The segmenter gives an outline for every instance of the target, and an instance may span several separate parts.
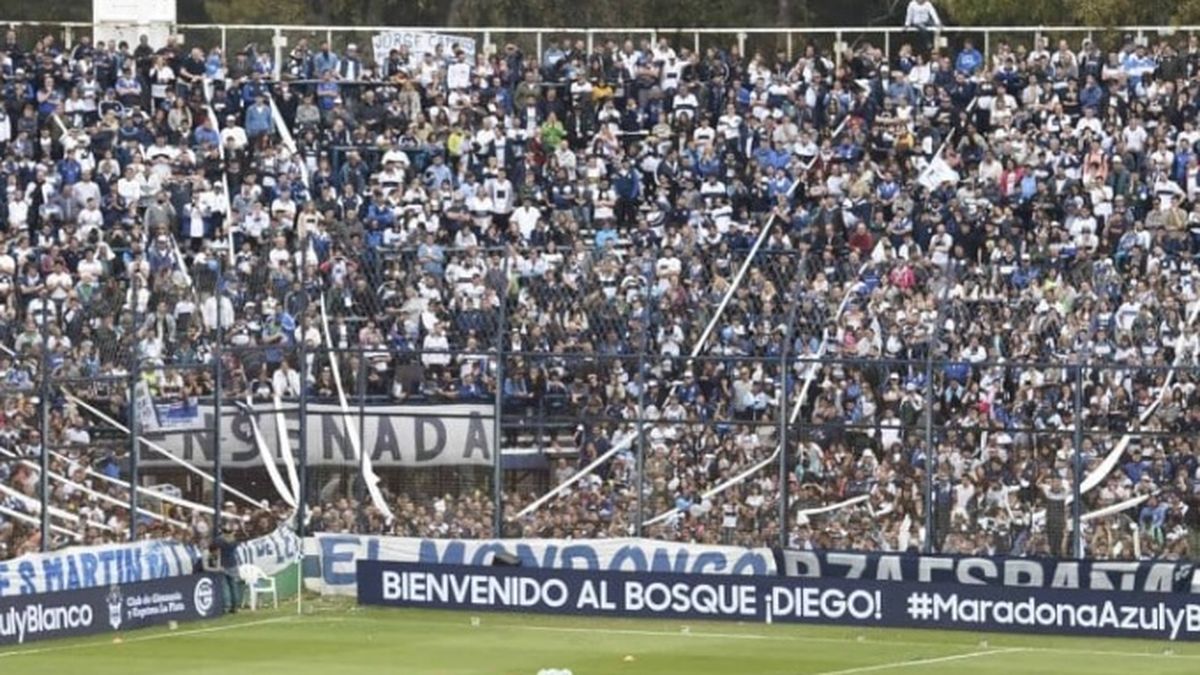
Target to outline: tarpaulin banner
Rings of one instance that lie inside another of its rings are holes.
[[[193,547],[164,539],[130,543],[70,548],[50,552],[26,555],[12,560],[0,561],[0,597],[5,597],[63,591],[68,591],[153,580],[191,574],[199,558],[199,551]]]
[[[670,572],[696,574],[770,575],[776,574],[774,555],[770,549],[686,544],[646,539],[627,538],[588,540],[531,539],[515,540],[477,540],[431,539],[334,534],[318,534],[316,538],[318,551],[318,583],[309,585],[313,590],[334,595],[355,595],[356,563],[361,560],[374,560],[455,565],[491,565],[497,554],[515,557],[525,567],[626,572]]]
[[[529,612],[610,617],[847,625],[859,627],[893,627],[1186,640],[1200,640],[1200,604],[1189,594],[1138,594],[1080,590],[1026,589],[934,583],[884,582],[839,579],[656,573],[633,574],[603,571],[557,570],[538,568],[463,566],[360,561],[357,566],[359,604],[415,608]]]
[[[883,581],[938,582],[1018,588],[1041,588],[1147,592],[1188,592],[1193,589],[1194,565],[1179,561],[1124,561],[1072,560],[905,554],[872,552],[864,553],[799,550],[777,550],[779,574],[787,576]]]
[[[427,54],[436,55],[440,46],[444,58],[453,57],[456,49],[462,50],[469,63],[473,63],[476,50],[476,41],[472,37],[417,31],[389,31],[372,37],[372,50],[377,64],[383,64],[387,62],[391,50],[407,46],[411,55],[418,59]]]
[[[361,440],[375,467],[492,466],[493,405],[457,404],[434,406],[404,405],[368,405],[363,410]],[[209,404],[199,404],[200,428],[187,433],[146,431],[144,435],[169,453],[198,467],[209,467],[214,464],[215,448],[220,447],[224,468],[250,468],[263,466],[248,415],[254,414],[263,439],[276,458],[281,463],[280,448],[301,448],[298,408],[293,404],[285,404],[282,415],[275,414],[273,403],[254,405],[251,412],[242,407],[226,406],[221,415],[221,443],[214,443],[214,408]],[[306,461],[308,466],[359,466],[340,407],[336,405],[313,403],[308,406]],[[172,466],[171,461],[154,454],[145,454],[141,461],[143,467]],[[355,423],[349,433],[361,433]],[[288,443],[281,443],[280,434],[286,434]],[[280,428],[280,419],[286,428]]]
[[[17,645],[45,639],[83,636],[106,632],[129,630],[168,623],[220,617],[225,609],[220,576],[208,574],[201,574],[130,584],[115,584],[111,586],[0,599],[0,645]]]

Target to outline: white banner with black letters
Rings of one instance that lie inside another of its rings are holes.
[[[362,447],[369,452],[375,468],[454,466],[469,465],[488,466],[492,464],[494,406],[469,404],[429,406],[397,405],[369,405],[364,407],[360,425],[359,408],[351,406],[351,424],[348,430],[339,406],[331,404],[308,404],[307,444],[307,466],[357,466],[349,434],[361,434]],[[227,405],[222,413],[220,446],[224,468],[247,468],[262,466],[247,411]],[[213,406],[200,405],[204,431],[161,434],[147,433],[146,437],[181,459],[200,467],[212,466],[214,458]],[[287,433],[294,452],[300,452],[299,417],[295,404],[287,404],[283,416],[286,428],[280,431],[272,404],[257,404],[254,408],[258,426],[268,448],[280,462],[280,432]],[[143,453],[142,466],[170,465],[170,461],[149,453]]]

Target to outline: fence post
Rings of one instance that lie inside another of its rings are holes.
[[[1082,521],[1081,486],[1083,462],[1082,463],[1083,421],[1083,388],[1084,384],[1083,369],[1083,362],[1079,361],[1074,369],[1075,373],[1074,409],[1073,414],[1074,425],[1073,444],[1073,475],[1072,486],[1073,492],[1072,515],[1073,523],[1074,557],[1081,560],[1084,556],[1084,545],[1082,533]]]
[[[636,497],[635,537],[643,537],[645,514],[644,506],[645,484],[645,456],[646,452],[645,417],[648,378],[646,376],[648,368],[647,359],[649,355],[649,337],[656,314],[655,307],[650,301],[651,295],[647,293],[645,305],[645,316],[642,327],[642,334],[639,341],[637,371],[636,377],[639,383],[637,420],[638,440],[635,474],[637,490]],[[647,288],[653,288],[656,280],[656,269],[651,267]],[[687,367],[693,367],[690,363]]]
[[[222,377],[223,373],[222,350],[224,335],[224,328],[222,320],[223,266],[221,257],[214,257],[217,300],[216,323],[216,337],[213,354],[214,362],[214,418],[213,453],[214,457],[213,514],[212,536],[214,540],[221,533],[222,491],[221,423],[222,415]]]
[[[367,476],[365,472],[366,461],[369,451],[365,444],[365,406],[367,393],[366,384],[367,373],[364,346],[360,343],[356,345],[359,363],[356,375],[359,406],[358,424],[359,448],[359,461],[358,472],[361,491],[356,496],[358,507],[358,517],[361,524],[366,525],[365,510],[365,503],[370,495]]]
[[[934,552],[933,543],[935,535],[936,520],[933,513],[935,502],[933,494],[937,459],[933,439],[932,419],[933,393],[933,350],[936,343],[936,329],[935,334],[931,341],[926,355],[925,370],[926,385],[925,390],[925,428],[926,464],[925,507],[925,525],[926,531],[923,549],[926,554]]]
[[[503,393],[505,373],[505,350],[507,330],[507,313],[509,278],[509,251],[506,246],[502,253],[501,267],[503,274],[503,286],[499,294],[500,307],[497,334],[497,353],[495,383],[495,409],[493,423],[493,538],[500,539],[503,535],[503,507],[504,503],[502,490],[503,476],[502,456],[503,436]]]
[[[41,543],[40,549],[43,553],[49,550],[50,525],[49,520],[49,484],[48,480],[49,466],[49,422],[48,417],[50,413],[49,397],[50,393],[48,349],[48,298],[43,296],[41,310],[41,351],[39,367],[40,371],[40,383],[39,410],[41,445],[39,475]]]
[[[282,30],[276,26],[273,33],[272,43],[274,59],[273,72],[273,77],[277,82],[281,79],[282,68],[283,48],[282,43],[283,39]]]
[[[744,58],[746,57],[745,50],[745,43],[748,35],[744,32],[740,32],[737,34],[738,48],[739,54]]]
[[[834,53],[835,51],[835,66],[839,68],[842,64],[843,54],[843,34],[841,30],[837,30],[835,34]]]
[[[225,25],[221,25],[220,29],[221,41],[221,45],[222,55],[228,56],[227,39],[227,28]]]
[[[781,349],[780,372],[781,393],[779,407],[779,440],[780,454],[778,470],[779,488],[780,493],[779,500],[779,546],[786,549],[789,539],[789,501],[787,460],[788,454],[789,398],[789,384],[791,350],[794,339],[795,318],[801,296],[801,292],[794,292],[788,313],[787,323],[784,332],[784,342]],[[789,31],[789,51],[791,33]]]
[[[138,278],[136,274],[131,277],[131,289],[132,335],[133,339],[130,358],[129,391],[127,398],[129,407],[128,415],[130,464],[130,504],[129,508],[130,520],[129,540],[132,542],[137,540],[137,520],[140,447],[138,439],[138,394],[137,390],[141,372],[140,347],[138,336],[138,313],[137,308],[138,286]]]
[[[308,360],[306,335],[309,301],[306,276],[307,256],[310,234],[298,240],[300,245],[300,259],[298,276],[303,299],[303,304],[299,321],[298,367],[301,375],[301,384],[298,409],[299,443],[299,466],[298,470],[299,492],[297,496],[297,516],[296,530],[298,535],[303,537],[305,533],[307,489],[307,410],[309,385],[308,378],[310,370]],[[288,433],[286,428],[279,433]]]

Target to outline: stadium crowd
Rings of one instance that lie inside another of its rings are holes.
[[[3,44],[0,144],[7,195],[0,202],[0,445],[22,461],[1,462],[0,558],[36,548],[36,470],[29,461],[56,447],[53,506],[78,515],[86,542],[121,540],[129,521],[119,497],[120,455],[88,438],[96,424],[68,396],[69,389],[114,413],[123,410],[134,360],[156,401],[209,397],[218,339],[229,399],[336,398],[335,367],[349,393],[387,402],[504,401],[507,443],[552,449],[546,485],[555,486],[602,456],[610,459],[540,509],[518,516],[538,495],[525,488],[505,491],[507,536],[629,536],[640,509],[649,536],[715,543],[801,547],[893,550],[1068,555],[1074,482],[1094,475],[1082,497],[1087,555],[1119,558],[1200,556],[1196,310],[1200,310],[1200,128],[1200,43],[1193,37],[1155,42],[998,44],[985,56],[969,40],[932,53],[905,43],[891,58],[866,41],[837,56],[810,44],[796,57],[713,47],[698,53],[669,41],[551,42],[541,55],[510,43],[485,53],[392,51],[380,64],[357,50],[301,40],[278,66],[252,46],[234,55],[200,47],[17,42],[11,33]],[[478,486],[434,494],[401,492],[385,487],[396,521],[346,495],[314,504],[309,529],[471,537],[491,535],[492,499]],[[144,536],[208,537],[203,514],[172,508],[177,525],[146,523]],[[41,439],[35,403],[44,374],[55,384],[48,439]],[[785,487],[773,463],[785,399],[789,421]],[[332,360],[323,351],[322,304],[330,317],[330,343],[359,353]],[[766,468],[711,496],[712,488],[760,463]],[[1073,470],[1075,433],[1082,435],[1080,473]],[[736,273],[762,237],[744,279]],[[781,492],[788,494],[787,522],[779,522]]]

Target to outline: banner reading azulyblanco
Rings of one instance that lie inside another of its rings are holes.
[[[355,595],[356,562],[360,560],[378,560],[416,563],[490,565],[498,552],[515,556],[525,567],[630,572],[671,572],[697,574],[775,575],[775,562],[771,549],[684,544],[637,538],[581,540],[530,539],[524,540],[472,540],[430,539],[332,534],[317,534],[319,577],[309,588],[324,593],[340,595]]]
[[[1042,588],[1148,592],[1186,592],[1193,589],[1194,571],[1194,565],[1182,562],[1064,560],[880,553],[825,552],[802,550],[780,550],[777,564],[780,573],[785,576],[920,582],[939,582],[1019,588]]]
[[[12,645],[53,638],[76,637],[111,631],[136,629],[176,621],[188,621],[222,616],[225,608],[220,579],[215,575],[203,574],[154,581],[0,599],[0,645]]]
[[[363,448],[370,453],[375,467],[423,467],[492,464],[492,406],[462,404],[435,406],[374,405],[366,407],[363,419]],[[337,405],[310,404],[307,431],[307,466],[358,466],[341,410]],[[250,468],[262,465],[249,418],[242,408],[227,406],[222,413],[221,432],[222,463],[225,468]],[[172,454],[198,467],[212,466],[214,458],[213,434],[209,431],[194,431],[186,434],[146,433],[147,437]],[[273,404],[256,405],[258,426],[266,444],[277,454],[282,447],[300,448],[298,415],[272,415]],[[211,405],[199,405],[203,429],[212,429],[214,410]],[[279,443],[277,421],[280,417],[286,419],[289,444]],[[149,453],[142,460],[143,466],[169,465],[170,461]],[[356,423],[351,432],[359,433]]]
[[[357,565],[359,604],[481,611],[513,611],[596,616],[851,625],[859,627],[902,627],[1188,640],[1200,640],[1200,605],[1188,594],[1147,595],[1096,591],[1003,588],[978,586],[727,575],[639,574],[587,571],[415,564],[361,561]]]
[[[0,561],[0,597],[4,597],[81,589],[145,581],[191,574],[199,553],[192,547],[171,541],[154,540],[132,543],[70,548],[52,552],[33,554],[6,561]]]

